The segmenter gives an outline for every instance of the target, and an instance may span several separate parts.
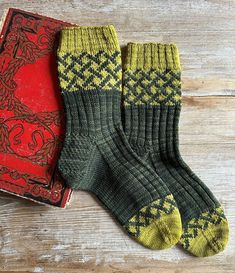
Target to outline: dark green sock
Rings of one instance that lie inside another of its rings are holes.
[[[124,76],[124,87],[123,85],[125,115],[124,124],[124,129],[131,146],[137,154],[149,164],[162,179],[171,191],[177,203],[181,214],[183,227],[183,234],[180,242],[185,249],[197,256],[208,256],[216,254],[224,249],[228,240],[228,224],[221,207],[219,203],[211,192],[207,187],[192,171],[183,160],[179,152],[178,129],[179,118],[181,107],[181,75],[178,52],[176,45],[149,44],[129,44],[128,48],[127,61],[125,65]]]
[[[154,249],[160,249],[170,247],[177,243],[182,233],[180,216],[174,200],[170,192],[163,182],[149,166],[137,156],[130,146],[122,128],[120,114],[121,82],[122,75],[120,49],[114,28],[110,26],[105,27],[83,27],[71,28],[63,30],[61,36],[61,41],[58,52],[58,62],[59,78],[66,109],[67,121],[65,143],[58,163],[58,167],[68,185],[75,189],[88,190],[95,194],[101,201],[114,215],[124,228],[139,242],[147,247]]]

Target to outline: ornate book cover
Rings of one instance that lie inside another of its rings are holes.
[[[62,99],[61,100],[57,76],[56,50],[60,28],[69,24],[58,20],[12,8],[7,11],[4,19],[0,36],[0,190],[39,202],[65,208],[71,194],[71,189],[66,186],[56,170],[56,164],[62,144],[65,127]]]

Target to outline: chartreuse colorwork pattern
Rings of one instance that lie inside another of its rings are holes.
[[[177,222],[179,218],[178,217],[177,206],[175,201],[172,195],[168,195],[163,199],[158,199],[145,206],[138,211],[128,222],[125,227],[129,234],[144,244],[150,244],[153,240],[158,249],[168,248],[168,245],[171,244],[171,236],[166,236],[166,234],[179,233],[177,225],[173,231],[174,227],[169,228],[171,225],[170,221]]]
[[[191,219],[185,226],[183,230],[183,234],[180,241],[184,249],[185,249],[197,256],[211,256],[223,250],[228,240],[229,233],[227,220],[221,207],[202,213],[196,218]]]
[[[125,106],[132,105],[147,105],[154,106],[162,104],[164,105],[173,106],[177,102],[181,102],[181,72],[179,68],[179,60],[174,46],[172,45],[167,46],[159,44],[150,44],[149,48],[145,47],[145,54],[138,45],[129,47],[129,52],[131,49],[131,54],[127,56],[128,60],[126,66],[123,89],[124,101]],[[146,59],[135,57],[139,59],[132,59],[132,55],[146,54],[145,55]],[[154,53],[154,57],[150,55]],[[152,48],[154,52],[151,52]]]
[[[131,104],[140,105],[147,104],[153,106],[162,104],[172,106],[176,102],[181,102],[180,89],[181,84],[180,79],[180,72],[167,71],[161,72],[156,72],[156,70],[151,69],[146,72],[139,69],[132,72],[128,71],[126,72],[124,90],[125,102],[124,100],[125,107]]]
[[[122,129],[120,108],[121,94],[121,81],[122,77],[120,48],[118,44],[116,33],[113,26],[104,27],[80,27],[64,29],[61,35],[61,40],[58,52],[58,67],[60,84],[65,104],[67,121],[65,142],[58,163],[58,167],[67,184],[74,189],[80,189],[89,191],[95,194],[100,201],[109,209],[124,228],[131,235],[141,244],[152,249],[159,249],[168,248],[176,244],[182,235],[182,227],[180,215],[174,199],[169,190],[152,168],[151,168],[133,152]]]
[[[58,68],[59,70],[60,82],[62,90],[70,90],[67,92],[74,92],[80,90],[84,90],[88,91],[95,90],[102,88],[103,91],[107,91],[112,90],[120,91],[121,77],[121,65],[118,60],[120,59],[120,52],[116,51],[112,52],[111,54],[104,51],[99,51],[93,55],[87,52],[82,52],[75,55],[70,52],[61,52],[58,56],[58,60],[60,64]]]
[[[178,130],[178,126],[181,107],[181,71],[177,46],[170,44],[138,44],[130,43],[128,46],[127,60],[124,66],[124,80],[123,89],[125,118],[124,121],[124,130],[131,146],[135,152],[151,166],[164,182],[171,191],[173,195],[181,214],[183,229],[183,233],[179,243],[183,246],[183,248],[196,256],[211,256],[223,250],[227,244],[229,232],[228,223],[221,207],[219,203],[212,193],[207,187],[193,172],[183,160],[179,151]]]

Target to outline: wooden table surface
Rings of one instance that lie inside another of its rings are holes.
[[[129,238],[121,229],[107,210],[88,193],[78,191],[73,194],[70,207],[64,210],[36,204],[4,193],[0,193],[0,272],[73,272],[86,273],[91,272],[100,273],[142,273],[173,272],[178,273],[235,272],[235,79],[235,1],[225,0],[173,0],[135,0],[98,1],[86,0],[31,1],[15,0],[0,0],[0,16],[8,7],[16,7],[82,25],[97,25],[114,24],[118,32],[121,45],[125,46],[128,41],[175,42],[179,47],[182,66],[183,94],[183,108],[180,123],[180,149],[185,160],[210,188],[222,204],[229,220],[231,233],[229,244],[224,252],[213,257],[205,258],[194,258],[177,247],[163,251],[154,251],[146,249]]]

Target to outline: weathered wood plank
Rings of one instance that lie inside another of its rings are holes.
[[[153,251],[143,248],[128,237],[118,225],[106,209],[94,198],[87,193],[79,191],[74,194],[70,207],[64,210],[51,208],[36,204],[1,193],[0,204],[1,208],[0,221],[0,268],[7,270],[16,270],[26,271],[32,270],[40,272],[73,272],[77,268],[81,272],[109,272],[156,272],[156,269],[166,272],[233,272],[235,268],[233,257],[235,253],[234,241],[235,237],[235,182],[235,152],[235,137],[232,133],[235,129],[234,119],[226,117],[228,112],[233,118],[235,113],[235,98],[218,97],[197,97],[192,98],[184,98],[180,129],[181,151],[185,160],[205,182],[215,194],[223,205],[230,223],[231,233],[230,242],[225,252],[211,258],[203,259],[196,259],[185,253],[177,247],[163,251]],[[231,134],[228,142],[223,137],[222,132]],[[218,126],[220,130],[220,134],[215,130]],[[204,135],[200,136],[203,129]],[[215,116],[215,121],[211,118]]]
[[[53,2],[49,1],[25,1],[21,0],[17,1],[12,1],[2,0],[0,4],[1,8],[0,15],[2,15],[4,9],[12,6],[43,14],[82,25],[95,25],[114,24],[118,31],[121,45],[124,46],[127,42],[134,41],[145,42],[149,41],[156,42],[174,42],[179,46],[183,71],[183,88],[184,94],[191,95],[235,95],[235,38],[234,31],[235,19],[234,15],[235,5],[235,1],[222,1],[212,0],[208,1],[200,0],[195,3],[192,1],[162,1],[127,1],[123,0],[115,1],[107,0],[101,3],[90,1],[62,0]]]
[[[145,249],[129,238],[96,199],[87,193],[79,191],[74,193],[70,207],[64,210],[39,205],[4,193],[0,193],[0,272],[29,272],[130,273],[151,273],[160,272],[173,273],[223,272],[230,273],[235,272],[235,209],[235,96],[235,64],[235,0],[201,0],[197,1],[183,0],[155,1],[129,0],[106,1],[72,0],[42,1],[0,0],[0,17],[6,8],[15,7],[84,25],[95,25],[114,24],[118,31],[120,42],[123,48],[130,41],[174,42],[179,45],[182,67],[183,91],[184,95],[182,113],[180,121],[180,146],[184,159],[212,190],[223,205],[230,224],[231,233],[229,245],[224,252],[211,258],[201,259],[192,257],[176,247],[165,251],[153,251]]]
[[[182,145],[188,144],[195,145],[199,144],[204,145],[222,143],[226,144],[235,144],[235,125],[233,121],[235,120],[235,113],[234,109],[235,103],[235,97],[214,97],[183,97],[181,118],[180,120],[181,130],[180,139]]]

